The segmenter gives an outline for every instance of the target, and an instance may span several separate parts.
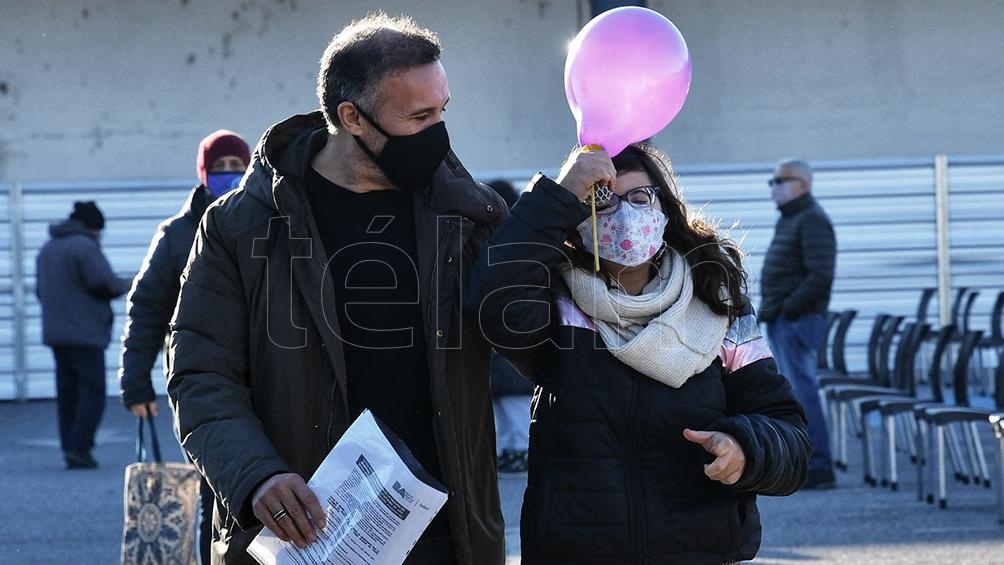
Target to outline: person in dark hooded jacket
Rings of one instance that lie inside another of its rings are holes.
[[[91,454],[95,434],[104,412],[106,389],[104,352],[109,342],[113,317],[110,302],[128,291],[131,279],[116,276],[100,247],[100,238],[106,219],[93,201],[74,203],[74,210],[68,219],[49,227],[50,240],[41,248],[37,257],[36,293],[42,308],[43,343],[52,348],[56,367],[56,384],[60,439],[66,465],[70,469],[91,468],[98,466]]]
[[[120,394],[124,405],[137,416],[145,417],[148,409],[156,416],[158,410],[151,372],[157,356],[165,347],[171,319],[180,289],[180,278],[191,250],[198,224],[207,207],[212,201],[237,187],[250,161],[250,150],[244,139],[234,132],[221,129],[205,137],[199,144],[196,167],[200,183],[191,190],[179,213],[167,219],[158,226],[140,271],[128,296],[127,305],[127,319],[123,334],[119,368]],[[165,355],[165,375],[168,371],[169,359]]]
[[[407,564],[501,565],[504,561],[504,529],[499,501],[488,367],[490,348],[473,321],[462,318],[461,290],[481,246],[508,213],[504,202],[491,189],[476,183],[451,150],[443,114],[450,97],[438,37],[409,18],[378,14],[352,23],[335,35],[322,57],[317,89],[322,111],[291,117],[269,128],[259,143],[243,186],[208,207],[197,233],[172,325],[169,392],[183,446],[215,491],[213,563],[254,564],[246,547],[263,528],[300,548],[337,529],[307,481],[355,419],[366,409],[403,440],[423,468],[446,487],[449,499],[408,555]]]
[[[636,143],[611,160],[603,151],[577,151],[568,159],[556,182],[538,174],[484,250],[471,277],[467,306],[499,353],[536,384],[530,435],[529,471],[521,518],[522,564],[551,564],[721,564],[754,558],[761,539],[755,494],[788,495],[805,481],[810,448],[803,411],[786,379],[779,375],[746,297],[740,250],[687,208],[677,191],[669,159],[652,146]],[[598,183],[596,227],[585,201]],[[598,250],[601,268],[594,273],[592,249]]]
[[[127,318],[122,337],[119,371],[120,395],[126,408],[138,417],[157,416],[158,410],[151,372],[159,352],[165,348],[170,322],[180,291],[180,278],[190,253],[199,221],[210,203],[237,187],[250,162],[250,151],[245,139],[231,131],[222,129],[209,134],[200,142],[197,153],[196,168],[200,183],[192,189],[180,212],[160,224],[152,240],[142,266],[127,299]],[[212,524],[213,492],[203,477],[200,493],[201,502],[197,544],[201,563],[209,565]],[[164,355],[165,375],[169,368],[169,355]]]

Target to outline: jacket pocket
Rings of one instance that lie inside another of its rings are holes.
[[[746,519],[744,506],[741,499],[736,499],[736,503],[732,505],[728,514],[729,524],[729,543],[728,548],[730,554],[735,555],[739,550],[742,544],[742,535],[743,525]]]
[[[530,486],[526,489],[522,508],[520,529],[522,558],[525,565],[531,565],[535,563],[546,563],[549,516],[552,490],[551,486],[550,473],[546,473],[540,485]]]
[[[747,493],[740,496],[737,500],[739,524],[739,536],[737,540],[737,545],[734,551],[738,551],[737,560],[752,559],[758,550],[761,542],[761,524],[755,495]]]

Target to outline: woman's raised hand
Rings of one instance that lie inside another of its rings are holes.
[[[604,150],[591,150],[587,148],[581,148],[571,154],[562,167],[556,181],[560,185],[574,194],[579,201],[585,201],[588,196],[593,185],[607,186],[613,191],[616,183],[616,170],[609,155]]]

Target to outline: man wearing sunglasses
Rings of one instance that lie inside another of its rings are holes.
[[[774,237],[766,253],[761,276],[762,303],[759,313],[760,320],[766,323],[767,337],[781,372],[788,378],[806,412],[813,449],[806,489],[834,488],[835,482],[829,445],[829,437],[818,393],[818,378],[816,372],[816,353],[825,333],[825,316],[828,308],[835,270],[836,242],[831,221],[811,193],[812,171],[806,161],[786,160],[778,164],[768,184],[781,215],[777,222]]]

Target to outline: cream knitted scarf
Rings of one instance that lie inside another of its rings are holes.
[[[631,295],[618,289],[609,289],[602,279],[583,269],[564,267],[561,273],[577,306],[592,319],[607,348],[616,358],[645,375],[678,389],[690,378],[706,369],[719,353],[724,338],[728,330],[728,317],[714,314],[707,305],[693,294],[693,283],[689,266],[681,255],[670,249],[661,260],[658,275],[644,287],[640,295]]]

